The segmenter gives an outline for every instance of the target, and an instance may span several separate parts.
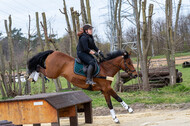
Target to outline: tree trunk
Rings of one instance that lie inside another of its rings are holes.
[[[179,13],[181,5],[181,0],[179,2],[177,12],[175,24],[174,35],[173,37],[172,21],[173,8],[172,4],[172,0],[166,0],[165,8],[166,20],[166,25],[167,29],[166,34],[167,32],[167,44],[166,42],[167,51],[166,56],[169,70],[170,74],[170,83],[171,85],[175,85],[176,83],[176,73],[175,68],[176,70],[175,65],[175,52],[176,40],[177,36],[176,38],[178,26]]]
[[[152,39],[152,30],[151,19],[153,11],[153,6],[151,3],[149,6],[149,13],[148,18],[148,22],[147,24],[146,15],[146,0],[141,4],[141,0],[139,0],[139,3],[137,3],[137,0],[135,0],[133,4],[134,6],[134,10],[136,23],[137,31],[137,43],[138,53],[138,57],[140,61],[141,70],[143,74],[142,76],[143,90],[148,91],[149,91],[150,88],[149,87],[148,69],[147,63],[148,63],[147,57],[148,55],[148,51],[149,51]],[[140,32],[140,18],[141,8],[142,10],[143,21],[142,34]],[[140,40],[142,40],[142,45],[140,41]],[[138,78],[138,82],[140,83],[140,81]],[[148,35],[147,36],[147,31],[148,31]],[[142,4],[142,9],[141,7]],[[147,29],[148,26],[148,30]],[[140,37],[141,35],[141,39]]]
[[[118,22],[117,24],[118,20],[117,18],[118,16],[118,11],[119,1],[121,0],[116,0],[115,9],[114,14],[114,18],[115,22],[114,20],[115,24],[115,28],[117,31],[118,46],[118,49],[120,49],[121,45],[120,47],[120,42],[119,29]],[[120,70],[117,74],[117,78],[116,82],[114,86],[115,91],[119,91],[120,87],[121,87],[120,84],[120,78],[121,80],[120,75]]]
[[[60,86],[58,80],[59,79],[53,79],[54,83],[55,83],[56,91],[57,92],[61,91],[60,90]]]
[[[65,0],[63,0],[63,4],[64,8],[63,7],[63,12],[60,10],[61,13],[65,15],[65,17],[67,25],[67,31],[69,35],[70,39],[70,44],[69,51],[69,55],[72,56],[72,51],[73,53],[72,49],[73,43],[73,38],[70,24],[68,16],[67,11]],[[69,81],[67,81],[68,88],[70,89],[71,87],[71,85]]]
[[[80,1],[81,5],[81,9],[82,19],[83,25],[88,23],[86,14],[86,10],[84,4],[84,0],[80,0],[81,2]]]
[[[44,11],[42,14],[43,21],[43,25],[41,21],[41,24],[42,26],[44,31],[45,39],[46,46],[45,47],[47,48],[41,50],[45,50],[48,49],[49,50],[50,49],[50,45],[48,39],[47,27],[46,16]],[[45,75],[41,74],[42,82],[42,93],[45,93],[46,91],[45,85],[44,76]],[[39,34],[40,36],[37,37],[41,38],[41,35]],[[38,22],[37,19],[36,22]]]
[[[10,14],[9,19],[9,37],[11,44],[10,42],[11,46],[11,50],[12,56],[10,61],[11,63],[11,67],[13,74],[13,78],[12,79],[13,81],[14,91],[16,91],[15,82],[15,63],[14,50],[14,43],[12,37],[12,19]]]
[[[16,63],[17,76],[18,80],[19,90],[18,91],[18,95],[22,95],[22,89],[21,84],[20,75],[18,63]]]
[[[89,0],[86,0],[86,5],[88,18],[88,24],[92,24],[91,20],[91,16],[90,5]]]
[[[39,25],[39,19],[38,12],[34,13],[36,14],[36,25],[37,31],[38,39],[40,43],[41,51],[44,51],[44,46],[41,36]]]
[[[148,24],[146,18],[146,0],[143,2],[142,3],[142,8],[143,22],[143,26],[142,35],[141,39],[142,39],[143,52],[140,53],[142,53],[141,66],[142,64],[141,68],[143,75],[142,73],[143,85],[143,90],[148,91],[150,90],[149,82],[148,71],[148,65],[147,67],[148,60],[147,62],[148,51],[150,48],[151,43],[152,39],[152,31],[151,27],[152,29],[151,20],[153,19],[151,19],[153,11],[153,4],[150,4],[149,7]],[[148,27],[148,36],[147,33],[147,25]]]
[[[74,11],[74,15],[76,20],[77,30],[78,31],[80,31],[80,26],[79,17],[79,13],[76,11]]]
[[[75,41],[75,48],[78,42],[78,38],[77,36],[76,25],[75,20],[74,9],[73,7],[70,8],[72,20],[73,28],[74,35]]]
[[[6,95],[9,97],[9,88],[8,88],[6,79],[5,74],[5,68],[4,57],[0,51],[1,63],[1,76],[2,80],[5,90]]]
[[[29,54],[31,50],[30,49],[30,36],[31,38],[30,33],[31,19],[30,14],[29,16],[29,22],[28,35],[28,41],[27,48],[26,61],[26,71],[28,71],[27,62],[29,58]],[[30,94],[31,93],[31,89],[30,80],[29,82],[27,78],[26,80],[25,87],[25,94]]]
[[[43,43],[40,31],[39,23],[39,19],[38,12],[36,12],[36,23],[37,31],[38,39],[40,42],[41,50],[43,53],[44,49],[44,43]],[[40,73],[40,76],[42,80],[42,87],[45,88],[45,86],[44,75]],[[42,90],[45,92],[45,89]],[[45,29],[45,28],[44,27],[44,29]],[[45,31],[44,30],[44,32],[45,32]]]
[[[72,50],[73,38],[70,24],[68,16],[67,11],[65,0],[63,0],[63,6],[64,4],[63,12],[60,10],[61,13],[65,15],[65,17],[67,25],[67,32],[69,33],[70,41],[69,54],[71,57],[72,55]]]
[[[12,69],[10,61],[9,63],[8,61],[9,65],[9,74],[8,78],[9,78],[8,91],[9,96],[12,96]]]
[[[141,46],[140,38],[141,40],[140,35],[140,20],[141,6],[141,0],[139,0],[139,7],[137,1],[138,0],[134,0],[134,4],[133,2],[134,6],[134,10],[132,11],[134,11],[134,15],[136,24],[137,32],[137,49],[138,53],[137,60],[137,71],[139,71],[139,63],[141,67],[142,65],[142,61],[141,63],[142,59]],[[142,83],[140,78],[139,77],[139,73],[138,75],[138,84]]]
[[[2,49],[2,45],[0,43],[0,61],[1,59],[0,64],[0,69],[2,81],[4,84],[4,78],[5,68],[4,61],[4,57]],[[3,86],[0,80],[0,88],[2,96],[2,98],[5,98],[6,96]],[[6,89],[6,88],[5,87],[5,89]]]
[[[45,37],[46,49],[49,50],[50,50],[50,45],[48,41],[48,36],[45,35],[48,35],[47,30],[47,25],[45,12],[42,13],[43,22],[43,26],[45,30],[44,31]]]
[[[13,71],[13,76],[15,76],[14,69],[14,44],[12,38],[12,34],[11,32],[12,28],[11,30],[12,23],[11,14],[9,17],[9,26],[8,28],[7,21],[6,19],[4,22],[6,31],[8,39],[9,53],[9,90],[8,88],[9,92],[8,94],[10,94],[12,91],[12,69]],[[15,78],[13,78],[14,89],[15,91]]]

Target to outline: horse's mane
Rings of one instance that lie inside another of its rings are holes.
[[[107,55],[105,59],[106,61],[109,60],[113,59],[124,54],[124,51],[120,50],[116,50],[118,51],[112,51],[114,52],[107,53]]]

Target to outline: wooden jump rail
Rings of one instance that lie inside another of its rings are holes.
[[[69,117],[71,126],[78,126],[78,121],[77,112],[84,112],[85,118],[85,123],[92,123],[93,119],[92,118],[92,107],[91,103],[92,101],[86,94],[81,91],[71,91],[73,92],[53,93],[48,93],[33,95],[22,96],[16,97],[12,99],[0,101],[0,120],[6,120],[11,121],[14,125],[18,126],[22,126],[24,124],[33,124],[33,126],[40,126],[42,122],[43,123],[51,123],[52,126],[60,126],[60,123],[59,118],[62,117]]]

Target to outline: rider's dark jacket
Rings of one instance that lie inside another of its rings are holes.
[[[89,53],[91,49],[92,51],[92,49],[95,50],[97,52],[99,50],[96,46],[94,42],[93,36],[91,35],[89,35],[85,33],[84,33],[79,37],[79,41],[77,47],[77,54],[78,58],[79,58],[86,64],[90,65],[95,66],[95,58]]]
[[[84,52],[89,54],[90,50],[93,49],[97,52],[99,50],[96,46],[94,42],[94,39],[92,35],[89,35],[85,33],[83,33],[79,38],[79,42],[77,46],[77,53],[80,52]]]

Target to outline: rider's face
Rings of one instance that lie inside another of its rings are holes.
[[[90,35],[92,35],[93,31],[91,27],[90,29],[87,30],[87,33]]]

